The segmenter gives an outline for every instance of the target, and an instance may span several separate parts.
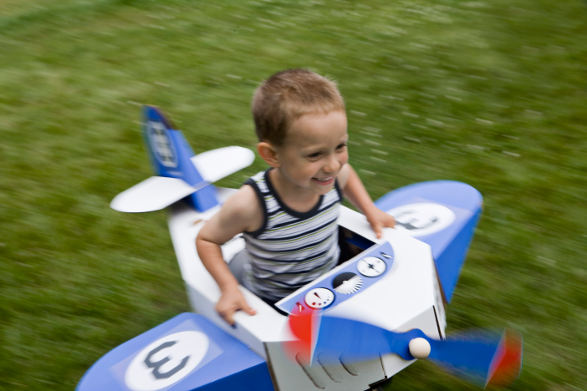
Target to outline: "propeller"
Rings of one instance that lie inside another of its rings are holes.
[[[289,324],[291,331],[297,339],[286,346],[287,351],[311,364],[317,359],[322,363],[335,363],[342,359],[346,361],[363,361],[386,354],[394,353],[407,360],[428,358],[450,372],[482,386],[493,385],[505,385],[516,379],[521,369],[522,353],[522,338],[517,334],[510,331],[495,333],[484,331],[472,331],[451,336],[443,340],[432,339],[419,329],[413,329],[406,332],[395,332],[355,320],[331,316],[318,311],[306,311],[290,315]]]

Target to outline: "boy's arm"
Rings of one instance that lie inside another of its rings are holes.
[[[244,186],[225,202],[221,209],[209,220],[205,224],[200,231],[196,239],[196,247],[201,260],[220,288],[221,296],[216,305],[216,310],[222,318],[230,324],[234,324],[233,314],[237,311],[242,310],[251,315],[255,315],[255,310],[250,307],[239,288],[239,284],[223,258],[220,246],[241,232],[254,230],[262,215],[253,189],[249,186]]]
[[[339,177],[339,183],[346,198],[365,215],[369,223],[373,229],[377,238],[381,238],[383,227],[394,227],[395,223],[395,219],[389,214],[382,211],[376,207],[355,170],[347,163],[341,170]]]

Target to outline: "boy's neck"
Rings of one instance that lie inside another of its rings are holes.
[[[274,168],[269,170],[269,176],[272,185],[275,191],[283,203],[289,208],[295,211],[303,213],[310,211],[315,207],[321,196],[312,191],[304,191],[297,186],[293,186],[287,181],[283,177],[280,173],[278,168]]]

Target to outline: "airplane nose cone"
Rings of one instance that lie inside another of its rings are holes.
[[[424,359],[428,357],[431,351],[431,347],[429,342],[425,338],[417,337],[419,338],[414,338],[410,340],[408,347],[411,355],[418,359]]]

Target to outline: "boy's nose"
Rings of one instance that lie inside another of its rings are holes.
[[[325,165],[323,169],[326,173],[335,173],[340,169],[341,165],[341,164],[338,159],[334,156],[330,157],[329,158]]]

